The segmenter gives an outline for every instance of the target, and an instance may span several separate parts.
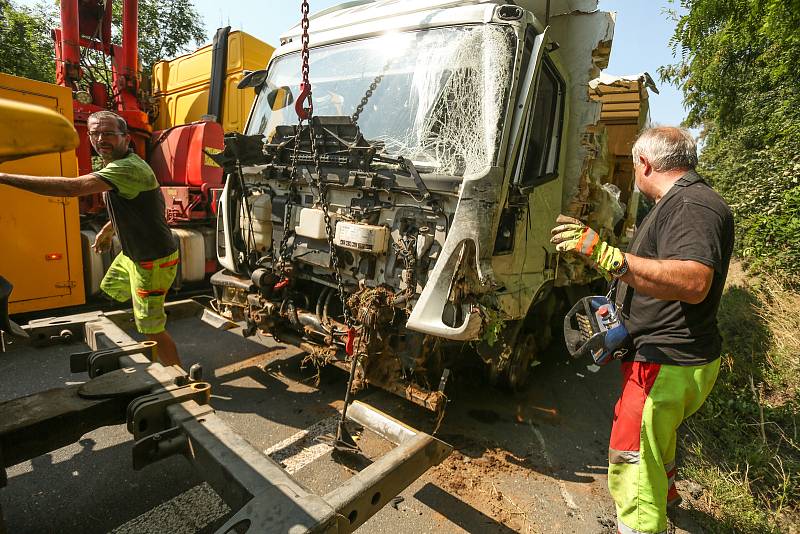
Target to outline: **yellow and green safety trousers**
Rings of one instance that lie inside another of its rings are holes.
[[[667,503],[680,500],[675,485],[676,432],[681,423],[700,408],[712,389],[720,368],[720,358],[709,363],[697,366],[668,365],[635,361],[622,363],[623,386],[621,396],[616,404],[609,448],[608,486],[616,506],[618,529],[619,534],[667,534]]]

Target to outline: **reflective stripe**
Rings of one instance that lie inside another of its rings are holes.
[[[592,254],[595,246],[599,241],[599,235],[594,231],[589,229],[585,231],[579,240],[576,247],[580,253],[588,256]]]
[[[614,464],[638,464],[640,461],[640,451],[622,451],[609,448],[608,459],[609,457],[609,463]]]
[[[139,287],[136,291],[137,295],[141,297],[158,296],[164,295],[167,291],[162,289],[150,290],[146,290]]]
[[[157,327],[161,327],[165,322],[165,318],[143,318],[135,320],[136,324],[139,329],[152,329]],[[159,333],[157,332],[141,332],[144,333]]]
[[[665,469],[668,480],[668,484],[672,489],[675,483],[676,467],[674,462],[669,462],[671,463],[665,464]]]
[[[163,268],[172,266],[177,265],[180,261],[180,260],[176,258],[176,259],[163,263],[159,265],[159,268]]]
[[[139,262],[139,266],[147,270],[152,270],[153,266],[153,262],[151,261],[141,261],[143,262]]]
[[[667,534],[668,530],[659,531],[655,533],[648,533],[643,531],[639,531],[628,527],[618,519],[617,523],[618,525],[618,533],[621,534]]]

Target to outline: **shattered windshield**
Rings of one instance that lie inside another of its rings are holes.
[[[507,26],[475,25],[399,33],[312,49],[310,53],[310,78],[313,89],[314,114],[320,116],[357,116],[357,123],[367,140],[384,142],[385,154],[405,157],[424,167],[425,171],[451,175],[471,174],[494,163],[499,142],[501,121],[510,82],[516,41],[513,30]],[[297,123],[293,100],[298,93],[301,73],[299,52],[278,58],[272,63],[265,87],[260,94],[248,127],[248,134],[262,134],[271,139],[277,125],[293,125]]]

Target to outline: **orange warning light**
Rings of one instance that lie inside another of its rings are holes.
[[[52,261],[61,260],[63,256],[62,253],[55,252],[53,253],[49,253],[45,255],[45,260],[48,261]]]

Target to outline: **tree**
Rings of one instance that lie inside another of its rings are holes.
[[[0,71],[43,81],[53,82],[55,69],[54,48],[50,30],[59,25],[58,7],[54,4],[42,2],[32,9],[17,6],[9,0],[0,0]],[[191,0],[139,0],[139,55],[144,76],[148,77],[157,61],[173,57],[205,42],[205,28]],[[102,56],[85,50],[83,55],[91,78],[108,81],[108,66]],[[113,4],[112,27],[112,43],[121,44],[122,2],[116,0]]]
[[[139,22],[139,52],[143,73],[149,75],[156,62],[165,59],[170,59],[191,50],[190,45],[199,46],[204,43],[206,36],[205,27],[191,0],[138,0]],[[112,40],[117,44],[121,44],[121,25],[122,3],[118,1],[114,5],[114,30]]]
[[[55,82],[55,71],[54,48],[50,30],[56,23],[53,11],[42,3],[33,8],[18,7],[9,0],[0,0],[0,71],[22,77],[51,82]]]
[[[702,171],[729,202],[737,218],[737,251],[751,268],[779,272],[791,285],[800,286],[800,181],[800,31],[800,0],[680,0],[687,14],[676,18],[677,25],[672,43],[679,62],[661,69],[662,78],[681,87],[688,110],[687,126],[702,127],[705,144],[701,158]]]

